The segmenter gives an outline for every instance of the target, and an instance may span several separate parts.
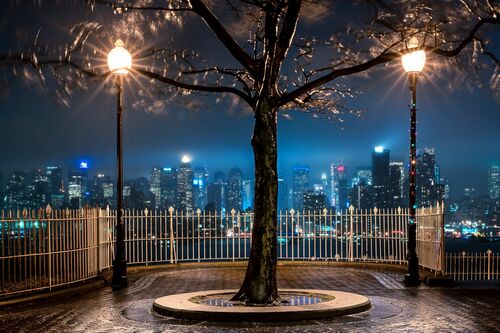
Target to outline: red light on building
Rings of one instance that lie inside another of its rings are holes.
[[[341,165],[337,167],[338,172],[344,172],[344,167],[345,166]]]

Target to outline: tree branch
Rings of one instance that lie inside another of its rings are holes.
[[[495,18],[483,18],[478,21],[475,26],[471,29],[469,33],[455,49],[451,50],[444,50],[427,46],[422,49],[429,51],[442,56],[448,57],[452,57],[458,55],[467,45],[469,43],[474,39],[476,33],[483,25],[488,23],[495,24],[500,24],[500,17]]]
[[[219,20],[209,8],[200,0],[191,0],[191,4],[193,11],[199,15],[204,20],[207,25],[215,34],[222,43],[226,46],[229,51],[244,67],[251,75],[255,77],[256,71],[256,63],[231,36],[223,26]]]
[[[288,5],[287,12],[283,24],[283,28],[279,36],[277,44],[277,50],[276,54],[275,61],[282,62],[286,55],[289,49],[295,33],[300,11],[302,3],[302,0],[290,0]]]
[[[220,86],[206,86],[186,83],[178,81],[144,69],[136,68],[135,71],[145,76],[158,81],[172,85],[179,88],[189,90],[209,92],[224,93],[231,93],[236,95],[241,98],[251,106],[253,106],[252,100],[250,96],[241,91],[237,89],[232,87]]]
[[[282,96],[279,101],[280,106],[284,105],[299,98],[306,93],[311,90],[329,82],[339,77],[359,73],[369,69],[377,65],[389,62],[400,57],[402,55],[398,52],[386,52],[388,53],[383,53],[363,63],[349,67],[342,68],[333,70],[329,73],[325,75],[307,83],[300,87]],[[457,47],[451,50],[443,50],[438,48],[427,46],[422,47],[422,49],[445,57],[453,57],[459,54],[474,38],[476,33],[483,25],[488,23],[495,24],[500,24],[500,17],[495,18],[484,18],[479,20],[470,31],[468,35],[463,39]]]

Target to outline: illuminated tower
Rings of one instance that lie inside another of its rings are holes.
[[[234,168],[230,170],[227,181],[226,211],[229,212],[233,209],[237,211],[241,211],[243,206],[242,194],[243,190],[243,178],[242,171],[238,168]]]
[[[207,168],[195,168],[193,175],[193,187],[194,207],[195,211],[197,209],[204,210],[207,204],[208,194],[208,178],[209,176]]]
[[[248,208],[249,209],[253,210],[254,192],[254,185],[252,180],[243,180],[243,209],[245,212]],[[279,181],[278,179],[278,183],[279,185]]]
[[[346,209],[348,200],[348,189],[346,176],[345,171],[345,167],[342,163],[337,164],[333,163],[330,166],[330,195],[329,197],[330,205],[336,209]]]
[[[26,173],[23,171],[14,171],[9,179],[6,184],[5,195],[5,209],[18,209],[29,208],[28,196],[26,192]]]
[[[191,160],[189,156],[185,155],[183,157],[177,173],[177,209],[186,213],[192,212],[193,208],[193,172],[191,168],[190,162]]]
[[[304,196],[305,192],[309,189],[309,166],[294,165],[293,168],[293,207],[297,211],[303,210],[304,206]]]
[[[380,146],[377,146],[372,153],[372,173],[373,185],[374,205],[378,208],[387,208],[389,205],[389,191],[388,191],[390,176],[390,168],[389,164],[390,158],[390,151]]]
[[[79,169],[74,169],[69,172],[68,179],[68,195],[70,208],[76,209],[77,208],[81,208],[85,204],[87,192],[87,184],[88,166],[88,162],[81,162]]]
[[[489,195],[492,200],[496,200],[500,198],[500,161],[495,161],[490,164],[488,179],[488,187]]]
[[[46,173],[48,180],[48,184],[49,188],[48,189],[50,196],[50,201],[53,208],[61,208],[63,205],[65,192],[63,179],[62,175],[62,171],[61,167],[55,166],[47,166],[46,169]]]
[[[423,207],[431,206],[436,204],[438,200],[439,185],[436,181],[437,176],[436,172],[435,153],[433,148],[424,148],[423,152],[417,156],[417,202],[418,206]]]
[[[395,208],[405,206],[403,200],[403,193],[405,176],[404,169],[404,163],[401,161],[391,161],[389,165],[390,171],[390,176],[388,188],[389,199],[388,203],[389,207]]]
[[[160,185],[161,201],[160,206],[159,204],[160,209],[168,209],[172,207],[176,208],[177,202],[178,181],[177,180],[177,169],[169,167],[164,167],[161,172],[160,179]]]
[[[160,185],[161,178],[161,169],[157,167],[154,167],[151,172],[150,175],[150,191],[153,195],[155,200],[155,208],[157,209],[162,208],[161,206],[162,202],[161,193],[161,183]]]

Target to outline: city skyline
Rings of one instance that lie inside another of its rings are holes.
[[[330,163],[329,173],[323,172],[319,179],[312,176],[310,165],[293,165],[291,178],[279,174],[279,198],[278,209],[283,210],[294,208],[298,210],[331,207],[338,209],[344,209],[352,205],[358,208],[388,207],[405,207],[408,194],[407,184],[408,176],[404,162],[391,156],[390,151],[381,146],[373,148],[371,166],[347,166],[340,161]],[[244,174],[236,165],[229,172],[191,164],[192,158],[185,154],[177,164],[165,167],[153,166],[148,175],[125,180],[124,196],[131,197],[132,188],[143,193],[127,204],[137,207],[167,208],[173,206],[186,211],[200,209],[231,210],[243,210],[253,207],[253,174]],[[5,207],[44,207],[48,202],[58,207],[70,207],[77,208],[86,205],[114,205],[116,192],[115,181],[110,175],[92,167],[88,160],[81,160],[76,166],[67,168],[59,166],[49,166],[14,171],[5,178],[5,185],[0,187],[0,196],[5,195]],[[445,199],[451,211],[458,199],[483,197],[473,186],[457,190],[442,171],[433,148],[424,148],[418,153],[417,186],[417,203],[423,207],[431,206]],[[488,196],[493,200],[497,200],[500,192],[500,161],[491,162],[488,172]],[[0,183],[4,183],[2,178],[0,173]]]
[[[100,99],[103,106],[85,105],[85,113],[79,105],[79,98],[75,98],[69,110],[57,105],[55,101],[37,93],[31,101],[16,98],[16,92],[0,105],[0,121],[13,124],[0,133],[0,149],[7,158],[2,159],[0,171],[5,174],[17,169],[37,165],[59,164],[65,166],[76,163],[79,157],[86,157],[106,174],[114,173],[114,132],[108,125],[113,124],[112,97],[107,95]],[[175,163],[183,154],[190,153],[195,161],[203,161],[215,169],[228,169],[237,164],[246,173],[253,171],[253,154],[248,140],[251,136],[251,116],[246,114],[229,114],[225,111],[200,111],[193,115],[184,109],[177,113],[168,109],[166,114],[156,115],[128,108],[124,121],[124,169],[126,178],[147,175],[149,165],[167,165]],[[278,155],[278,169],[285,169],[294,164],[307,163],[320,174],[327,171],[330,160],[343,160],[346,165],[361,165],[369,163],[369,153],[375,145],[383,145],[389,148],[394,156],[407,160],[407,133],[406,90],[404,84],[387,110],[381,105],[366,111],[364,117],[357,119],[349,118],[341,129],[340,124],[292,112],[293,119],[280,118],[278,139],[281,145]],[[477,126],[485,129],[480,134],[462,124],[452,124],[448,121],[437,131],[436,122],[443,124],[449,111],[442,113],[436,111],[423,87],[417,147],[434,147],[439,152],[441,168],[458,188],[474,186],[480,193],[487,193],[487,168],[491,161],[500,159],[500,147],[492,143],[500,141],[499,132],[493,128],[495,123],[500,123],[500,113],[492,95],[483,96],[489,106],[485,108],[485,118],[479,119]],[[459,106],[451,97],[446,101],[450,109],[456,109],[461,118],[468,118],[466,106],[473,110],[470,100]],[[387,115],[386,124],[377,119],[377,111]],[[38,124],[41,112],[48,123],[41,128]],[[22,138],[15,130],[20,126],[25,126]],[[218,113],[217,123],[210,119],[214,112]],[[436,138],[435,133],[444,133]],[[392,118],[387,113],[396,114]]]
[[[162,165],[158,163],[148,166],[146,165],[142,166],[141,171],[134,174],[127,174],[127,169],[125,165],[125,181],[131,181],[143,177],[150,178],[152,168],[158,168],[162,169],[171,167],[176,168],[182,163],[182,159],[188,156],[194,169],[205,168],[209,170],[209,177],[212,181],[214,173],[221,171],[227,173],[233,168],[241,169],[245,180],[254,180],[253,166],[243,166],[235,164],[228,164],[213,168],[212,164],[202,161],[198,161],[191,155],[184,154],[177,159],[169,159],[173,162]],[[295,166],[300,165],[309,167],[309,176],[311,185],[315,183],[321,183],[323,177],[331,172],[330,168],[334,164],[345,166],[345,173],[349,181],[357,175],[357,169],[371,167],[371,163],[370,158],[367,158],[365,163],[358,165],[352,165],[344,163],[342,159],[326,161],[318,167],[304,161],[285,166],[280,166],[278,170],[280,178],[284,178],[291,183],[293,182],[293,170]],[[97,159],[87,158],[73,158],[71,163],[64,165],[56,163],[49,163],[45,165],[40,165],[20,167],[12,169],[0,169],[0,185],[5,186],[6,181],[11,174],[16,171],[28,171],[45,169],[47,167],[61,167],[66,174],[73,169],[78,169],[80,163],[85,163],[91,171],[90,176],[106,175],[114,181],[116,180],[115,173],[113,166],[102,167]],[[489,178],[490,166],[499,160],[490,160],[483,171],[483,176],[473,182],[466,183],[464,187],[458,187],[457,183],[447,175],[446,170],[442,171],[440,160],[441,153],[439,151],[436,163],[439,165],[442,178],[446,178],[452,185],[451,198],[455,200],[463,197],[465,189],[472,188],[476,196],[484,196],[489,195],[490,190],[489,185]],[[391,152],[390,159],[391,163],[396,162],[403,163],[402,170],[406,173],[408,168],[407,159],[401,158],[387,147],[377,146],[371,149],[383,148],[387,149]],[[419,150],[419,154],[429,148],[423,147]]]

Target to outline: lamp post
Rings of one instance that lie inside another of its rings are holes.
[[[408,268],[408,272],[405,276],[404,283],[407,285],[414,285],[419,284],[418,259],[416,252],[416,210],[417,206],[416,201],[416,168],[417,164],[416,155],[416,91],[417,79],[425,64],[426,56],[425,51],[417,49],[419,45],[418,40],[413,36],[407,44],[410,52],[402,56],[402,63],[405,70],[408,74],[410,83],[411,98],[410,113],[410,143],[409,152],[410,156],[409,185],[409,209],[408,232],[408,248],[407,252]]]
[[[131,67],[132,63],[132,59],[130,53],[124,48],[124,44],[122,40],[118,39],[114,44],[115,46],[108,55],[108,65],[111,72],[115,77],[117,92],[117,209],[116,232],[116,243],[115,258],[113,264],[113,268],[112,285],[113,289],[119,289],[127,287],[128,283],[127,278],[127,271],[125,253],[125,244],[124,240],[125,232],[123,217],[123,167],[122,163],[123,159],[122,132],[123,96],[123,79]]]

